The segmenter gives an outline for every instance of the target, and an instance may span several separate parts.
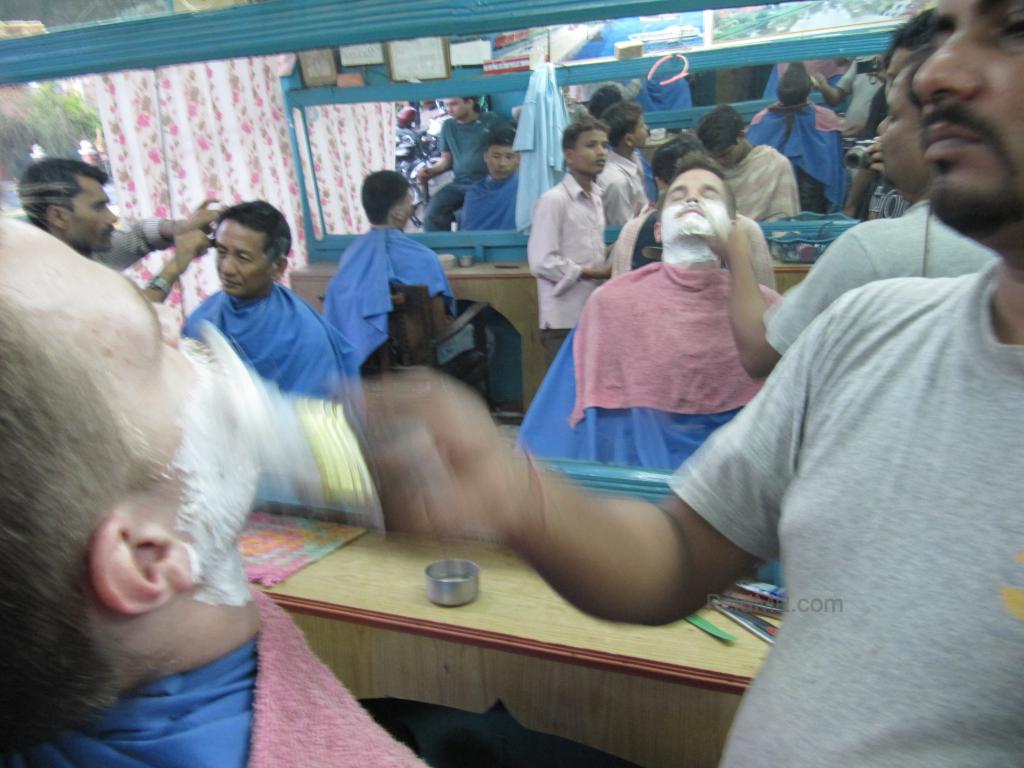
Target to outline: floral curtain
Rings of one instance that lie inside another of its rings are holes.
[[[184,218],[206,198],[216,198],[226,205],[245,200],[265,199],[283,212],[293,232],[293,249],[289,256],[289,269],[306,265],[307,257],[299,191],[279,80],[281,57],[253,57],[170,67],[151,71],[131,71],[93,77],[87,88],[101,115],[121,216],[128,221],[148,216]],[[373,170],[394,167],[393,107],[373,104],[321,108],[317,117],[314,157],[325,177],[323,207],[329,231],[359,232],[368,225],[358,200],[362,179]],[[167,302],[186,314],[219,288],[212,252],[192,265]],[[160,271],[169,254],[156,252],[129,269],[129,275],[141,285]]]

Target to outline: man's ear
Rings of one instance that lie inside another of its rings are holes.
[[[89,574],[94,593],[103,607],[115,613],[132,616],[141,615],[160,608],[178,594],[194,587],[190,557],[187,547],[174,531],[152,521],[140,521],[123,509],[117,508],[105,517],[92,535],[89,548]]]
[[[660,219],[655,222],[653,230],[653,234],[656,242],[660,243],[662,242],[661,235],[662,233],[661,228]]]
[[[57,205],[49,205],[46,210],[45,217],[47,229],[51,234],[62,233],[69,229],[72,212],[63,206]]]
[[[276,259],[272,267],[272,273],[274,281],[279,281],[282,277],[287,267],[288,264],[286,256]]]

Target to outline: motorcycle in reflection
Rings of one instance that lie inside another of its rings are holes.
[[[438,144],[441,127],[444,121],[450,117],[446,114],[442,114],[430,120],[429,124],[425,129],[416,127],[418,113],[414,107],[408,106],[399,111],[396,129],[396,169],[409,183],[412,196],[412,213],[410,221],[418,229],[422,227],[424,213],[432,191],[439,188],[448,182],[449,172],[430,180],[428,184],[420,183],[418,176],[420,169],[437,161],[441,155]]]

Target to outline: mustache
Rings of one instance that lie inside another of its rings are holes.
[[[989,122],[971,113],[963,104],[957,103],[940,104],[922,117],[922,128],[926,129],[937,123],[943,122],[964,128],[975,134],[985,143],[991,146],[1000,159],[1012,166],[1011,159],[1002,139],[995,127]],[[922,136],[922,145],[924,149],[924,141]]]

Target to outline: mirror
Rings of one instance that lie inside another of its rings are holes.
[[[676,78],[683,63],[676,58],[665,62],[649,78],[646,73],[666,53],[722,52],[735,45],[766,41],[783,42],[807,37],[809,32],[860,31],[894,23],[914,12],[913,4],[891,0],[844,0],[821,7],[819,3],[804,2],[711,11],[684,12],[510,31],[467,41],[450,40],[453,62],[459,46],[480,44],[490,60],[510,60],[528,70],[530,63],[546,58],[571,74],[562,89],[571,116],[581,113],[596,90],[603,84],[614,83],[643,107],[650,134],[642,150],[649,201],[657,197],[649,162],[655,149],[682,128],[695,128],[699,112],[684,113],[688,109],[710,108],[720,104],[738,104],[741,116],[747,122],[776,99],[779,78],[787,66],[767,63],[711,68],[696,67],[685,78]],[[422,183],[419,178],[423,167],[439,161],[439,136],[447,119],[444,97],[473,95],[483,98],[483,107],[514,127],[524,96],[528,71],[512,89],[498,76],[492,89],[479,66],[453,65],[449,80],[404,85],[389,82],[387,63],[339,67],[339,83],[363,82],[365,86],[329,90],[347,102],[357,99],[360,91],[389,93],[390,101],[362,102],[363,107],[393,114],[395,157],[392,165],[378,166],[394,168],[410,180],[414,198],[414,213],[407,231],[422,231],[428,202],[453,180],[450,171]],[[331,177],[331,135],[323,131],[327,104],[301,106],[307,130],[301,141],[317,157],[314,186],[320,189],[324,220],[314,222],[326,234],[357,234],[331,195],[336,188]],[[839,210],[843,203],[839,182],[830,187],[798,172],[799,191],[804,210],[822,213]],[[849,59],[827,59],[809,62],[808,74],[828,78],[834,85],[851,64]],[[843,152],[837,135],[835,143],[836,166],[840,166]],[[456,213],[450,229],[467,232]],[[869,88],[878,88],[882,81],[871,73]],[[618,75],[624,65],[632,67],[630,76]],[[314,204],[314,219],[321,217]],[[460,87],[460,79],[473,84]]]

